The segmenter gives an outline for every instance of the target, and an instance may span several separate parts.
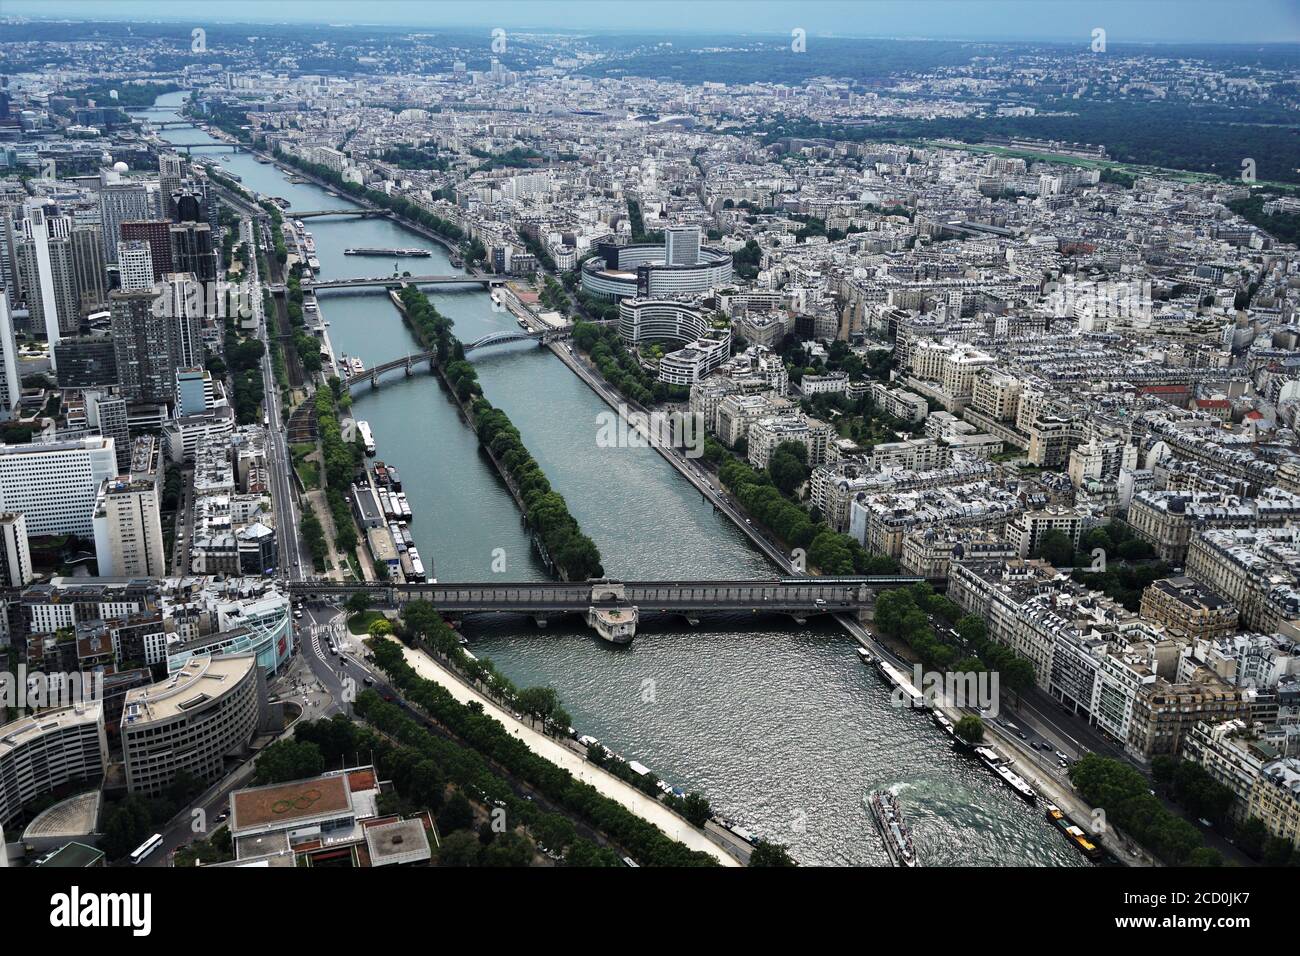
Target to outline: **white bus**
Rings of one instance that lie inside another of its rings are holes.
[[[133,865],[137,865],[141,862],[153,852],[162,846],[163,840],[162,835],[155,833],[139,847],[129,855]]]

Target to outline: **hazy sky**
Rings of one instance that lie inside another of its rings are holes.
[[[996,39],[1075,39],[1089,37],[1094,27],[1105,27],[1110,42],[1300,42],[1300,0],[932,0],[564,0],[491,0],[487,2],[412,0],[234,0],[194,2],[162,0],[3,0],[0,11],[7,15],[142,20],[257,22],[369,23],[426,27],[528,27],[607,32],[786,33],[798,26],[813,34],[890,37],[930,37]]]

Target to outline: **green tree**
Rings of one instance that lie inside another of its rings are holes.
[[[481,846],[477,837],[472,831],[462,829],[440,837],[440,843],[437,853],[437,862],[439,866],[452,867],[473,867],[478,865],[480,856]]]
[[[1074,547],[1072,539],[1063,532],[1057,529],[1050,529],[1042,535],[1035,551],[1035,556],[1039,557],[1055,567],[1072,567],[1074,562]]]
[[[786,846],[782,844],[776,844],[760,840],[755,846],[749,861],[749,867],[792,867],[797,865],[790,856]]]
[[[271,743],[257,758],[254,782],[258,785],[283,783],[318,776],[324,771],[324,761],[318,746],[311,742],[288,739]]]
[[[969,743],[976,744],[983,740],[985,732],[983,722],[978,716],[968,714],[961,717],[954,730],[961,738]]]

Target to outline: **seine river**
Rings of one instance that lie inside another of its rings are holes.
[[[786,843],[801,864],[889,865],[887,854],[863,801],[874,788],[896,788],[924,865],[1086,865],[1058,833],[972,759],[951,750],[947,738],[924,716],[894,707],[884,683],[858,661],[855,642],[832,624],[797,625],[783,618],[740,616],[704,618],[697,627],[672,618],[644,619],[631,647],[612,648],[577,623],[540,629],[525,618],[471,619],[465,625],[476,655],[489,658],[518,685],[553,685],[579,728],[678,786],[703,791],[717,809],[772,841]],[[545,349],[519,342],[474,354],[485,395],[512,418],[528,447],[601,552],[608,575],[626,578],[729,578],[772,574],[765,560],[653,450],[596,447],[597,415],[608,407]],[[421,374],[357,391],[354,413],[372,425],[380,459],[398,467],[415,516],[411,532],[440,581],[544,579],[512,501],[433,376]],[[426,246],[434,251],[429,259],[407,259],[401,268],[439,275],[454,272],[439,246],[387,220],[309,219],[324,279],[391,274],[392,260],[343,256],[348,246]],[[372,365],[419,350],[384,292],[323,291],[319,297],[334,348]],[[341,208],[351,203],[314,185],[289,183],[283,172],[242,152],[196,150],[223,160],[248,189],[289,199],[292,210]],[[516,324],[478,288],[430,291],[439,310],[453,319],[463,342]],[[197,129],[166,130],[172,143],[208,144],[216,141]],[[162,96],[156,105],[177,107],[183,94]]]

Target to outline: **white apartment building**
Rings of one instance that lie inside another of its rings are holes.
[[[9,512],[0,514],[0,587],[19,588],[29,584],[33,577],[29,545],[25,517],[20,513]]]
[[[89,435],[81,439],[16,445],[0,445],[0,510],[19,512],[26,518],[27,533],[35,535],[72,534],[88,539],[94,534],[93,517],[97,495],[103,481],[118,474],[114,439]]]
[[[117,245],[117,259],[120,275],[120,290],[125,291],[150,291],[154,285],[154,270],[151,247],[148,242],[141,240],[120,240]]]
[[[169,571],[162,537],[157,483],[149,480],[132,480],[120,476],[103,481],[96,500],[93,521],[97,561],[100,575],[107,577],[162,577]]]
[[[27,716],[0,727],[0,826],[8,824],[18,817],[26,804],[75,780],[95,780],[103,775],[108,761],[108,750],[101,701],[88,701],[68,708]]]

